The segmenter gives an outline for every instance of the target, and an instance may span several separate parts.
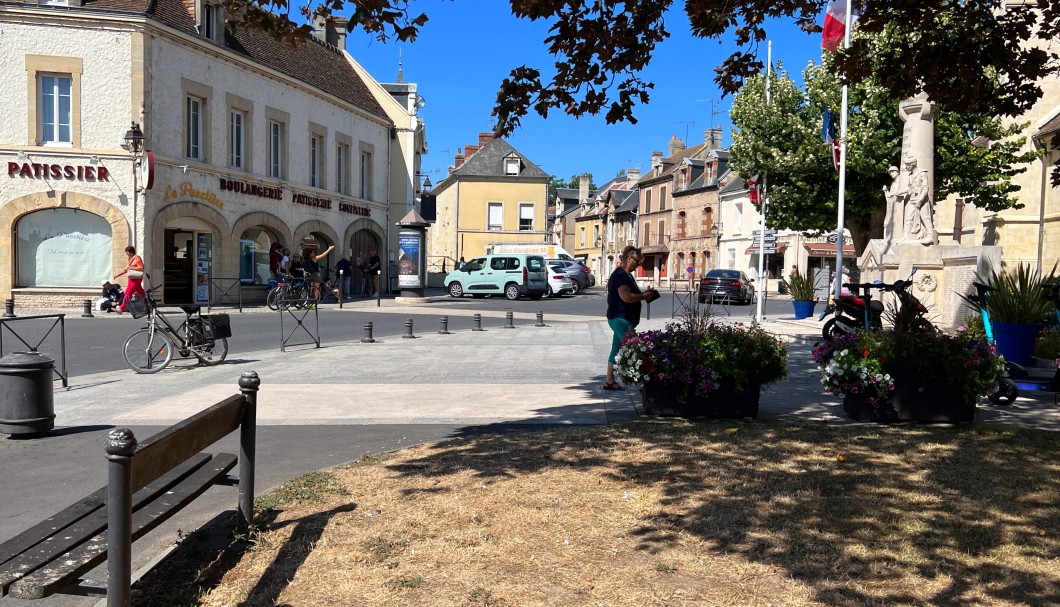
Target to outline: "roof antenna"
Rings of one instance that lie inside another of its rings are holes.
[[[403,83],[403,62],[402,57],[401,50],[399,47],[399,59],[398,72],[396,82],[399,83]]]

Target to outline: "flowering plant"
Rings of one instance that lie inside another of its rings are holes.
[[[713,322],[709,317],[693,311],[685,314],[681,321],[668,323],[665,328],[626,336],[616,357],[615,373],[623,382],[635,384],[657,382],[670,385],[681,399],[691,396],[706,397],[725,381],[739,391],[745,389],[752,375],[762,386],[780,380],[787,375],[787,345],[756,325],[725,325]]]
[[[916,377],[922,382],[932,384],[958,396],[961,400],[974,406],[980,397],[993,393],[997,388],[997,381],[1004,368],[1004,361],[986,341],[968,332],[959,332],[954,335],[936,332],[871,331],[842,336],[819,344],[813,349],[813,357],[822,373],[822,383],[828,392],[842,396],[861,393],[876,408],[887,402],[895,388],[895,376],[915,370]]]

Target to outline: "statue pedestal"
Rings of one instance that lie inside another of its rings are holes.
[[[868,245],[858,261],[862,282],[882,281],[887,283],[909,279],[915,267],[911,291],[929,310],[928,319],[942,330],[951,330],[964,322],[974,312],[958,295],[974,293],[972,284],[977,273],[984,274],[1001,266],[1002,248],[997,246],[972,246],[953,244],[926,246],[919,244],[893,242],[888,249],[884,240],[874,239]],[[885,306],[893,305],[893,295],[884,297]]]

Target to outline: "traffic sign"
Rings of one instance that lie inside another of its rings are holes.
[[[769,235],[774,235],[777,233],[777,229],[765,229],[764,234]],[[757,236],[763,234],[763,231],[761,230],[753,230],[751,235]]]
[[[756,248],[754,252],[760,252],[764,254],[769,254],[776,253],[778,249],[771,247],[766,247],[768,248],[760,249]]]
[[[777,238],[776,235],[768,235],[762,236],[756,235],[752,237],[755,242],[764,241],[768,243],[771,242],[776,242]]]

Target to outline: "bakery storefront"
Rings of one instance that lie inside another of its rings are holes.
[[[27,155],[22,159],[7,162],[5,191],[15,194],[0,206],[0,223],[10,236],[7,262],[0,271],[0,290],[10,293],[17,307],[67,307],[80,304],[84,299],[97,297],[103,281],[109,280],[124,261],[123,249],[129,242],[129,226],[122,209],[126,201],[115,183],[110,169],[96,160],[68,157],[45,158]]]

